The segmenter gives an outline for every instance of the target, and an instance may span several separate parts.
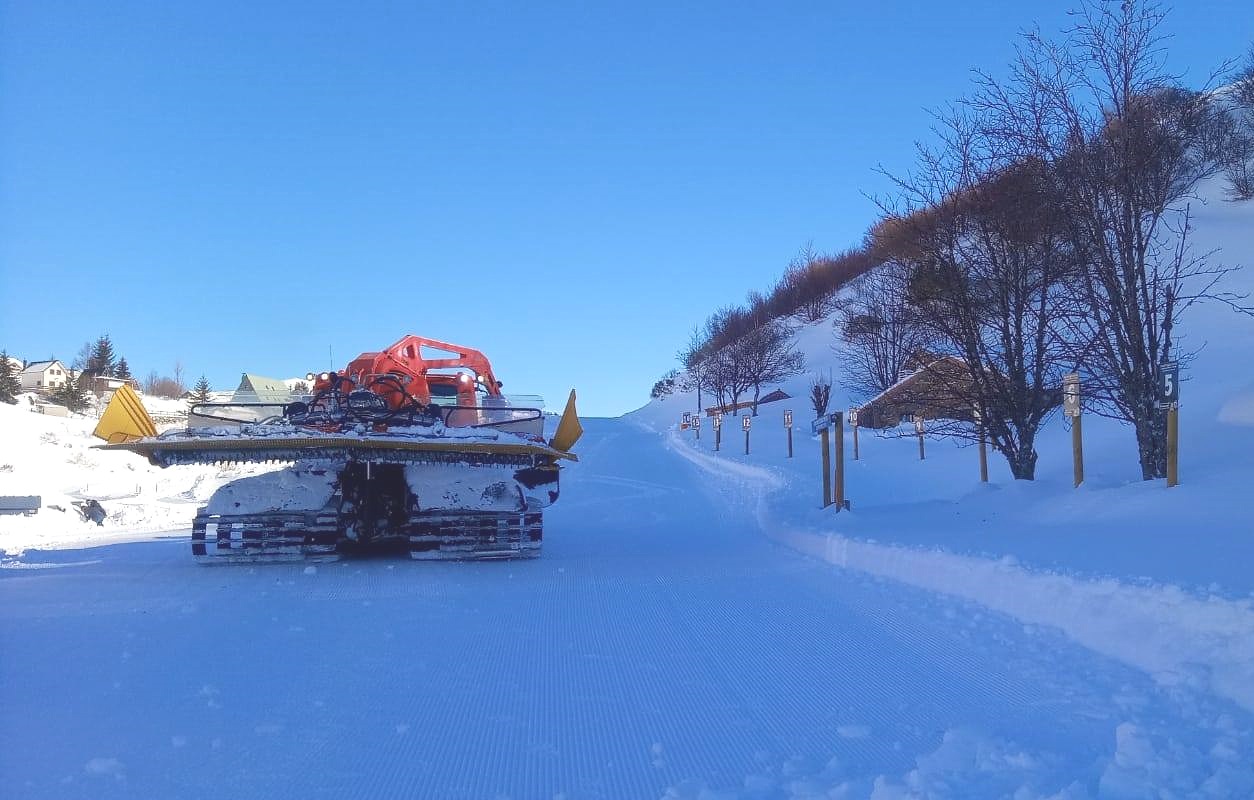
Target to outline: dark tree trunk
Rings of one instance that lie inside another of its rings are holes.
[[[1008,454],[1007,458],[1013,477],[1017,480],[1035,480],[1035,471],[1038,455],[1029,436],[1027,441],[1022,441],[1012,456]]]
[[[1167,458],[1166,449],[1166,412],[1156,408],[1154,401],[1146,397],[1145,408],[1140,409],[1141,413],[1135,414],[1134,425],[1143,480],[1151,480],[1166,477]]]

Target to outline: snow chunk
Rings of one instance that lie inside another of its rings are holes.
[[[91,775],[109,775],[121,780],[124,776],[124,764],[115,758],[96,757],[88,761],[84,767],[84,771]]]
[[[1254,426],[1254,385],[1251,385],[1229,398],[1222,406],[1218,414],[1218,420],[1223,423],[1237,425]]]

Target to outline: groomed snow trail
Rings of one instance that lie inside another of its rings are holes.
[[[196,798],[423,797],[454,798],[865,797],[1140,796],[1164,785],[1180,796],[1250,796],[1251,716],[1189,684],[1167,687],[1044,629],[1034,629],[968,604],[808,559],[761,536],[753,511],[651,434],[620,421],[589,420],[579,463],[564,474],[563,499],[548,513],[544,556],[530,563],[430,564],[380,557],[317,566],[198,567],[182,542],[154,542],[43,554],[44,569],[0,569],[0,796],[11,798]]]

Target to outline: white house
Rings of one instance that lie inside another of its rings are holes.
[[[58,360],[32,362],[23,369],[19,375],[22,391],[57,388],[65,385],[69,372],[62,362]]]

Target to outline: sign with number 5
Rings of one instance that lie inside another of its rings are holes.
[[[1178,362],[1165,362],[1159,366],[1159,395],[1158,400],[1160,407],[1169,408],[1178,406],[1180,390],[1179,383],[1179,367]]]

